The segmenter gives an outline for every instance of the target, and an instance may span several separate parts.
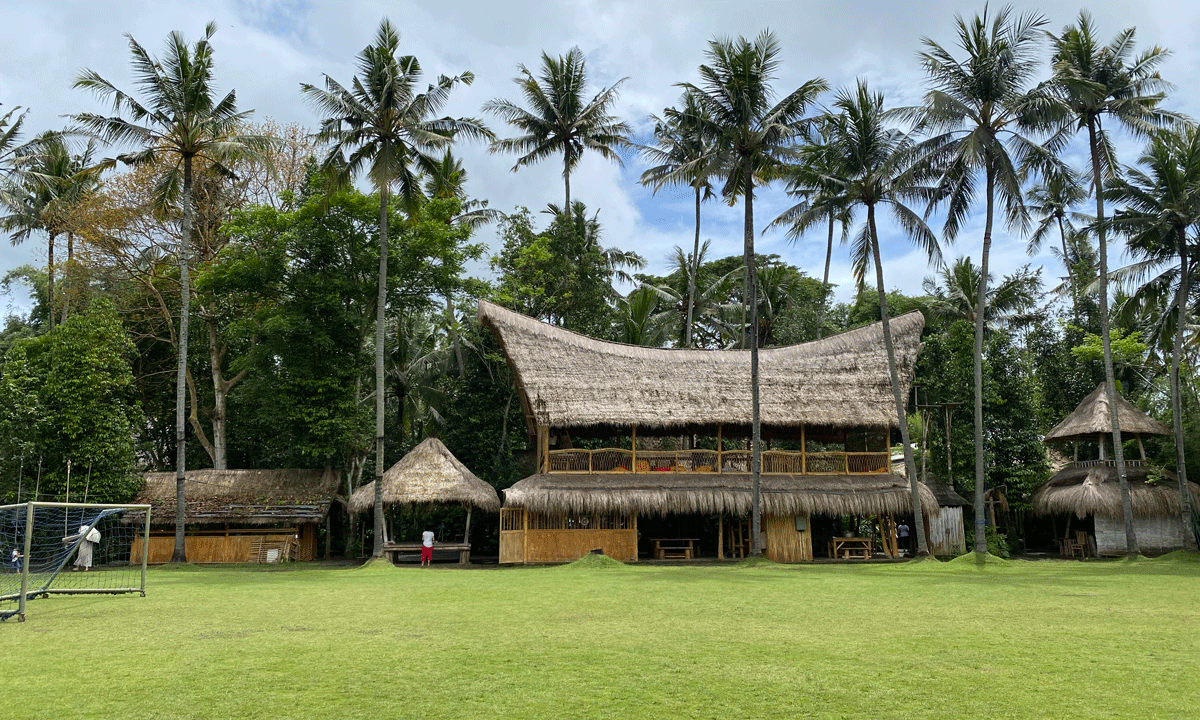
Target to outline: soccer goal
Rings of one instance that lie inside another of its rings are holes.
[[[5,568],[0,575],[0,621],[16,616],[23,622],[28,600],[66,594],[107,594],[140,593],[144,598],[146,578],[146,553],[141,551],[149,541],[150,505],[123,505],[29,502],[24,504],[0,506],[0,550]]]

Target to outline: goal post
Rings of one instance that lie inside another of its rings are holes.
[[[28,600],[56,595],[145,593],[150,520],[150,505],[38,502],[0,506],[0,552],[4,566],[0,576],[0,621],[15,616],[24,621]]]

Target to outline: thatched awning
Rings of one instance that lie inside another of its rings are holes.
[[[492,512],[499,512],[500,502],[495,489],[475,475],[464,465],[436,438],[427,438],[383,474],[383,500],[385,504],[398,504],[457,503],[474,506]],[[364,512],[374,507],[375,485],[373,481],[355,490],[350,501],[350,508],[356,512]]]
[[[265,525],[323,521],[337,490],[339,475],[331,471],[292,469],[268,470],[223,470],[203,469],[187,471],[185,491],[186,502],[185,519],[186,524],[220,523],[224,524]],[[176,474],[172,471],[145,473],[143,489],[133,502],[152,505],[151,523],[157,525],[174,524],[176,508]]]
[[[752,476],[748,474],[718,473],[626,473],[572,474],[537,474],[520,481],[505,491],[505,507],[523,507],[535,512],[611,513],[644,515],[736,513],[745,514],[752,510]],[[769,515],[792,516],[806,513],[832,515],[911,514],[912,506],[909,484],[906,479],[892,474],[862,475],[799,475],[772,474],[760,476],[762,512]],[[937,515],[936,497],[923,485],[919,485],[925,515]]]
[[[1030,501],[1035,514],[1074,514],[1081,519],[1090,514],[1119,519],[1123,517],[1118,476],[1115,467],[1110,464],[1090,464],[1086,466],[1071,465],[1059,471],[1031,495]],[[1133,513],[1136,517],[1150,518],[1176,517],[1181,515],[1181,506],[1178,480],[1173,473],[1141,465],[1133,465],[1125,468]],[[1200,506],[1200,486],[1189,481],[1193,507]],[[1154,481],[1150,481],[1151,470],[1158,476]]]
[[[1111,417],[1105,385],[1101,383],[1095,390],[1086,397],[1068,417],[1046,433],[1045,440],[1068,440],[1079,439],[1100,434],[1112,434]],[[1148,416],[1118,393],[1119,420],[1122,433],[1169,436],[1172,432],[1162,423]]]
[[[526,317],[486,301],[479,301],[479,321],[493,331],[502,346],[516,380],[526,418],[532,424],[566,429],[602,426],[662,428],[751,424],[750,352],[652,348],[598,340]],[[769,426],[896,427],[897,419],[880,322],[817,341],[760,351],[761,423]],[[890,321],[903,393],[908,396],[925,319],[916,311]]]

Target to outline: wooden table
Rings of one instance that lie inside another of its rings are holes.
[[[873,552],[873,539],[866,537],[837,537],[829,540],[828,544],[829,558],[836,558],[840,556],[844,559],[871,559]]]
[[[410,542],[406,543],[385,543],[382,551],[395,563],[397,553],[420,553],[422,546],[422,542]],[[459,553],[459,564],[469,564],[470,543],[448,543],[434,542],[433,550],[455,551]]]
[[[652,553],[654,559],[693,559],[695,555],[695,544],[699,540],[696,538],[652,538],[653,549]]]

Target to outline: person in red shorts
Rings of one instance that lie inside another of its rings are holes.
[[[423,567],[431,564],[434,539],[434,533],[427,529],[422,533],[421,566]]]

